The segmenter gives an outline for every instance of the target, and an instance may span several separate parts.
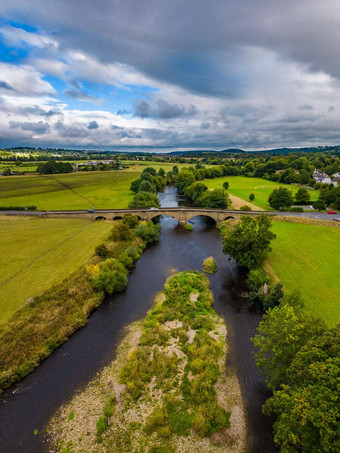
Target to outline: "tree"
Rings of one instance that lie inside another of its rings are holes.
[[[229,183],[226,181],[224,182],[222,187],[224,188],[222,189],[228,190],[229,186]]]
[[[146,192],[155,193],[156,191],[156,190],[155,186],[148,181],[142,181],[140,185],[139,186],[138,192]]]
[[[178,166],[173,166],[172,173],[172,174],[177,175],[178,175],[179,171]]]
[[[326,209],[326,205],[325,201],[319,198],[318,200],[314,202],[312,206],[313,206],[313,208],[319,211],[324,210]]]
[[[325,328],[322,322],[312,315],[307,314],[300,306],[296,307],[292,306],[288,298],[285,298],[283,303],[278,306],[268,310],[264,315],[258,327],[258,333],[253,340],[255,346],[258,350],[255,356],[257,365],[262,373],[266,377],[266,382],[269,388],[274,389],[279,388],[281,384],[287,382],[288,370],[297,352],[311,339],[315,338],[324,332]]]
[[[133,192],[137,193],[139,191],[139,187],[140,185],[143,181],[140,179],[139,179],[132,181],[132,182],[130,186],[130,190]]]
[[[185,193],[189,198],[195,202],[197,202],[200,197],[204,192],[208,190],[207,186],[206,185],[198,181],[185,188]]]
[[[299,188],[295,195],[295,202],[298,204],[304,204],[309,202],[310,200],[310,195],[307,189],[302,187],[300,188]]]
[[[111,270],[107,268],[102,268],[99,273],[97,277],[93,280],[93,286],[96,291],[103,291],[107,294],[111,294],[115,292],[119,292],[124,290],[127,285],[127,275],[116,270]]]
[[[333,453],[340,451],[340,438],[338,434],[339,424],[339,399],[338,380],[340,373],[340,330],[339,325],[317,337],[313,336],[296,354],[287,372],[287,380],[282,386],[264,405],[264,412],[269,415],[273,414],[277,416],[274,426],[274,438],[276,443],[280,444],[282,453],[301,451],[308,453],[321,452]]]
[[[119,241],[123,241],[132,239],[133,234],[128,224],[121,222],[119,222],[112,228],[110,236],[110,239],[117,242]]]
[[[117,260],[112,258],[113,259],[108,259],[101,265],[100,270],[98,274],[93,280],[93,286],[96,291],[103,291],[107,294],[112,294],[113,292],[117,292],[121,291],[126,288],[127,284],[127,278],[128,272],[124,265]]]
[[[156,170],[152,167],[147,167],[143,170],[142,174],[148,173],[154,176],[156,176]]]
[[[185,188],[189,186],[195,182],[195,177],[193,173],[187,169],[183,169],[178,175],[176,179],[176,186],[177,186],[180,193],[184,193],[185,189]]]
[[[129,208],[132,209],[148,208],[155,207],[160,207],[160,203],[158,198],[156,194],[148,192],[138,192],[134,197],[132,202],[129,203]]]
[[[253,200],[254,202],[255,196],[252,192],[249,196],[249,200],[252,202]]]
[[[165,170],[162,168],[160,168],[158,172],[158,176],[162,177],[163,179],[165,176]]]
[[[3,172],[2,171],[3,176],[9,176],[13,173],[12,172],[10,167],[6,167]]]
[[[158,241],[161,229],[161,227],[159,224],[155,224],[151,221],[150,221],[146,224],[141,223],[136,230],[136,236],[140,237],[142,239],[147,243],[151,243],[156,242]]]
[[[241,267],[245,267],[249,269],[253,269],[261,266],[271,250],[270,245],[270,241],[276,237],[274,233],[270,230],[271,226],[271,221],[269,216],[261,215],[254,218],[248,215],[246,215],[241,217],[241,221],[237,224],[231,230],[227,230],[226,235],[223,239],[223,252],[229,255],[235,259]]]
[[[292,191],[286,188],[282,187],[273,190],[268,199],[270,206],[276,210],[279,210],[284,208],[288,208],[292,205],[294,200],[293,198]]]
[[[139,218],[135,215],[130,214],[126,214],[123,216],[122,223],[128,225],[129,228],[132,229],[139,225]]]
[[[198,200],[199,205],[205,207],[215,209],[227,209],[230,204],[230,199],[228,193],[223,189],[215,189],[212,191],[206,191],[202,194]]]

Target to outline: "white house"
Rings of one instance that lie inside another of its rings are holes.
[[[338,173],[340,172],[336,173],[332,176],[331,182],[336,188],[340,183],[340,173]]]
[[[331,178],[325,173],[317,169],[315,169],[313,175],[313,179],[317,182],[319,182],[323,184],[330,184],[331,182]]]

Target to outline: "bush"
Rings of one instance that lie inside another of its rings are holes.
[[[240,210],[245,211],[250,211],[252,210],[250,206],[246,205],[242,205],[240,208]]]
[[[255,199],[255,196],[252,192],[249,196],[249,200],[252,201],[256,200]]]
[[[136,230],[135,234],[148,244],[150,243],[157,242],[159,238],[161,230],[161,226],[159,224],[155,224],[151,221],[150,221],[146,224],[140,224]]]
[[[322,200],[318,199],[320,200],[315,201],[312,206],[316,210],[321,211],[326,209],[326,203]]]
[[[128,225],[128,224],[121,222],[120,222],[115,225],[111,231],[110,238],[111,240],[115,241],[115,242],[128,240],[132,239],[133,235],[132,231],[131,230]]]
[[[139,218],[135,215],[129,214],[125,214],[122,220],[122,223],[128,225],[128,226],[130,229],[134,229],[139,223]]]
[[[203,262],[203,268],[204,272],[209,273],[211,274],[216,272],[217,270],[217,265],[213,257],[207,257]]]
[[[184,225],[184,229],[188,231],[193,231],[194,227],[191,225],[193,224],[187,223]]]
[[[290,208],[290,211],[293,212],[304,212],[304,209],[302,207],[296,206],[292,206],[294,207]]]
[[[105,244],[104,243],[99,245],[98,245],[95,250],[95,254],[101,257],[108,257],[110,253],[109,250]]]
[[[229,183],[226,181],[224,182],[222,187],[224,188],[222,189],[228,190],[229,186]]]
[[[111,294],[115,292],[123,291],[126,287],[128,281],[126,273],[122,273],[117,270],[111,270],[106,267],[101,268],[97,277],[93,281],[93,286],[94,290],[98,292],[102,291],[107,294]]]

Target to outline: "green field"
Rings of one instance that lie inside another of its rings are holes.
[[[62,280],[73,271],[80,267],[93,253],[95,248],[107,235],[113,225],[105,222],[94,222],[83,219],[70,220],[66,219],[48,219],[13,217],[0,216],[0,231],[1,235],[0,248],[0,322],[4,321],[16,308],[27,301],[29,297],[37,295]]]
[[[242,199],[245,201],[249,202],[249,197],[250,193],[254,193],[255,199],[252,203],[266,210],[271,210],[271,209],[267,201],[270,194],[275,188],[281,187],[285,187],[291,190],[295,193],[299,188],[298,186],[288,185],[257,178],[251,178],[240,176],[225,176],[227,177],[205,180],[204,183],[210,188],[221,188],[224,182],[228,180],[229,186],[228,192],[233,195]],[[317,200],[319,192],[310,189],[311,200]]]
[[[328,326],[332,326],[340,322],[340,264],[339,260],[340,254],[340,228],[296,223],[289,223],[273,221],[273,230],[277,237],[272,243],[272,251],[269,257],[269,265],[288,291],[299,290],[308,310],[325,320]]]
[[[138,178],[145,167],[141,163],[125,170],[85,172],[42,176],[38,175],[16,176],[0,177],[0,207],[13,206],[36,205],[38,210],[86,209],[97,208],[126,208],[134,195],[130,190],[130,185],[133,180]],[[169,171],[173,166],[172,164],[148,163],[158,170],[161,166],[165,171]]]

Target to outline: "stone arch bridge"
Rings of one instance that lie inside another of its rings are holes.
[[[118,209],[96,210],[91,210],[85,211],[81,210],[59,211],[35,211],[31,212],[25,211],[21,211],[16,214],[21,215],[35,215],[41,217],[68,218],[89,218],[95,220],[105,219],[108,220],[115,220],[120,219],[126,214],[133,214],[137,216],[142,220],[147,221],[151,220],[162,215],[170,216],[177,220],[181,226],[182,225],[194,217],[199,216],[205,216],[212,219],[217,223],[232,218],[236,218],[241,215],[246,214],[254,215],[263,214],[261,211],[246,211],[224,210],[201,208],[176,207],[174,208],[167,208],[135,209]],[[13,215],[14,211],[7,213]],[[265,214],[273,214],[268,212]]]

